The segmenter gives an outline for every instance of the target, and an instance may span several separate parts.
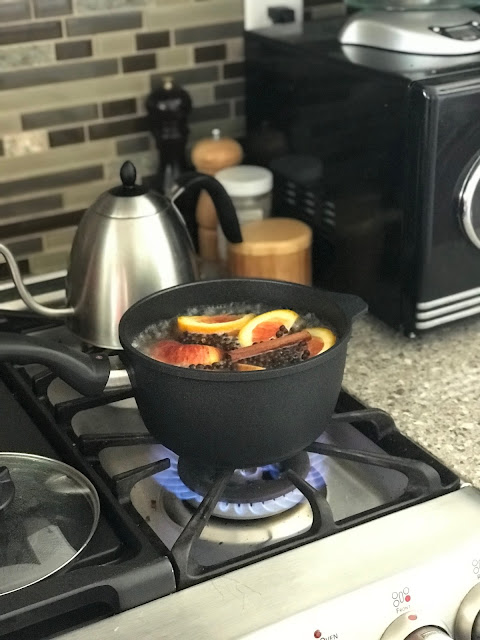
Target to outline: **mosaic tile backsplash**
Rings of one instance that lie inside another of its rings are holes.
[[[191,93],[194,108],[191,118],[191,142],[207,134],[217,125],[226,135],[241,136],[244,130],[243,107],[243,0],[0,0],[0,240],[7,243],[20,261],[23,273],[36,274],[65,267],[76,226],[83,212],[101,192],[118,182],[118,169],[126,158],[134,160],[140,177],[146,178],[155,172],[157,153],[147,127],[144,104],[146,96],[167,75],[172,76]],[[305,0],[306,14],[327,10],[324,0]]]

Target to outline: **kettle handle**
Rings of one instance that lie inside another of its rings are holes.
[[[215,206],[222,231],[229,242],[234,243],[241,243],[243,240],[235,208],[230,197],[218,180],[206,174],[195,172],[190,172],[182,175],[177,178],[176,183],[177,188],[174,192],[172,198],[173,202],[187,190],[194,189],[199,196],[200,190],[206,190],[210,196]]]

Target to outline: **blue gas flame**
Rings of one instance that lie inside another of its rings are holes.
[[[245,519],[262,518],[277,514],[292,508],[301,502],[306,501],[303,495],[297,488],[278,498],[252,503],[242,503],[218,502],[213,513],[221,517],[236,519]],[[154,476],[156,481],[163,487],[181,500],[200,504],[204,498],[187,487],[180,477],[178,471],[178,457],[172,452],[170,458],[171,465],[168,469]],[[305,481],[318,490],[325,486],[325,481],[321,472],[322,462],[322,457],[316,454],[308,453],[311,467]],[[278,465],[271,464],[254,469],[238,470],[237,473],[253,479],[267,472],[271,474],[273,478],[277,478],[281,475]]]

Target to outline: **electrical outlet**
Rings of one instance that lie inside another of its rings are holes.
[[[300,25],[303,21],[303,0],[244,0],[244,18],[245,30],[250,30],[266,28],[272,25],[272,22],[268,15],[269,8],[278,6],[290,8],[295,11],[295,23]]]

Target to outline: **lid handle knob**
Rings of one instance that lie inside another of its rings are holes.
[[[137,172],[135,167],[132,162],[126,160],[123,164],[120,170],[120,176],[122,183],[124,187],[131,188],[135,186],[136,176]]]

